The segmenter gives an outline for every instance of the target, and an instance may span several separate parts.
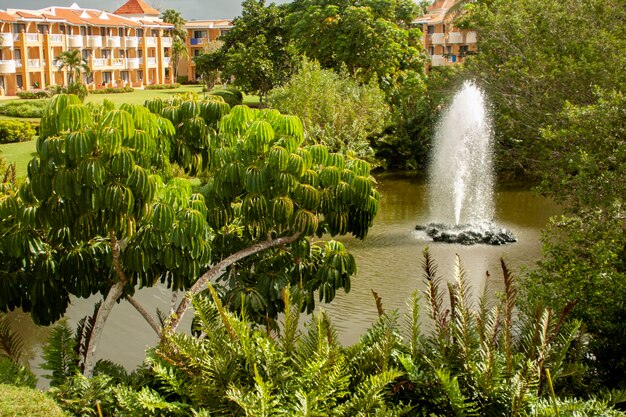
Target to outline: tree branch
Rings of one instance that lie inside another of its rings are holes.
[[[157,322],[141,304],[137,300],[132,297],[127,295],[125,298],[143,317],[153,329],[160,338],[161,335],[161,327]]]
[[[194,284],[181,302],[173,315],[166,332],[175,332],[183,317],[190,306],[191,302],[191,296],[195,295],[204,290],[208,282],[222,273],[222,271],[231,265],[247,257],[271,248],[277,247],[292,243],[299,239],[303,233],[299,232],[291,236],[282,237],[277,239],[264,241],[239,251],[233,254],[216,264],[201,276]]]

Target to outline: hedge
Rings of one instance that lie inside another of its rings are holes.
[[[51,91],[47,90],[24,90],[18,92],[17,95],[20,99],[41,99],[48,98],[52,97],[53,93]]]
[[[35,118],[41,118],[45,109],[50,101],[46,99],[44,100],[12,100],[0,105],[0,114],[12,117]]]
[[[0,384],[0,416],[23,417],[63,417],[67,416],[52,399],[48,397],[42,392],[35,389],[24,387],[18,387],[10,385]]]
[[[10,120],[0,120],[0,144],[19,142],[30,141],[36,133],[36,131],[32,123],[26,121]]]
[[[129,87],[109,87],[107,88],[90,91],[90,94],[107,94],[122,93],[126,93],[133,92],[135,88]]]
[[[178,83],[174,83],[172,84],[160,84],[146,85],[143,89],[150,90],[155,90],[172,89],[176,89],[178,88],[182,85]]]

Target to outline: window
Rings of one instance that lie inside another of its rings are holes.
[[[37,32],[41,34],[44,34],[49,33],[49,26],[44,24],[38,24],[37,27]]]
[[[446,54],[452,54],[452,46],[446,46]]]
[[[194,49],[194,56],[199,56],[201,52],[202,51],[198,49]]]
[[[120,27],[119,29],[118,27],[118,32],[119,36],[124,37],[125,37],[126,34],[124,28]]]
[[[137,29],[136,32],[136,36],[138,37],[142,37],[144,36],[144,32],[143,29]]]
[[[203,31],[197,30],[198,31],[194,31],[194,38],[206,38],[207,36],[207,31]]]
[[[429,49],[429,53],[430,55],[434,55],[434,47],[431,46]]]
[[[5,85],[4,76],[0,76],[0,88],[4,89],[5,87]]]
[[[66,26],[62,24],[60,24],[59,27],[59,33],[62,34],[66,34]]]
[[[431,25],[430,24],[427,28],[427,33],[430,34],[434,34],[435,32],[435,26]]]
[[[137,53],[137,57],[140,58],[144,57],[143,56],[143,51],[142,49],[138,49]]]
[[[143,79],[143,72],[142,70],[138,70],[137,73],[137,77],[139,81],[142,81]]]
[[[106,59],[111,58],[111,50],[109,49],[101,49],[101,57]]]
[[[92,35],[92,27],[87,27],[87,35]]]
[[[21,74],[17,74],[16,77],[16,84],[19,89],[23,88],[23,78]]]
[[[86,34],[86,27],[82,26],[80,28],[80,34],[81,36],[85,36]]]
[[[92,55],[92,50],[88,49],[83,49],[82,52],[82,58],[86,61],[88,61]]]
[[[459,55],[462,56],[466,56],[468,52],[468,45],[461,45],[459,48]]]
[[[18,23],[14,23],[13,26],[13,33],[15,34],[25,32],[25,24]]]
[[[158,37],[159,35],[159,31],[155,29],[154,28],[151,32],[151,36],[154,37]]]
[[[14,59],[17,60],[21,60],[21,50],[19,49],[14,49]]]
[[[120,78],[125,82],[129,82],[129,72],[127,71],[120,71]]]
[[[110,83],[112,80],[112,73],[107,71],[106,71],[102,73],[103,77],[103,82],[106,83]]]

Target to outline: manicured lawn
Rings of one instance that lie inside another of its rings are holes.
[[[5,144],[0,144],[0,154],[4,159],[6,163],[16,163],[17,176],[26,176],[28,163],[36,153],[36,140],[34,139],[27,142],[21,142]]]

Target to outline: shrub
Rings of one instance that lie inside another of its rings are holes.
[[[135,88],[129,87],[109,87],[107,88],[98,90],[94,90],[89,93],[92,94],[109,94],[122,93],[126,93],[133,92]]]
[[[226,103],[227,103],[232,107],[243,103],[243,94],[236,89],[232,88],[225,89],[218,89],[212,91],[208,94],[222,97]]]
[[[174,84],[159,84],[147,85],[143,88],[149,90],[158,90],[171,89],[175,89],[180,88],[181,84],[177,83],[172,83]]]
[[[52,97],[53,93],[51,91],[47,90],[24,90],[26,91],[21,91],[17,93],[17,96],[21,99],[39,99],[48,98]]]
[[[41,118],[44,110],[47,106],[50,100],[27,100],[29,101],[13,100],[15,101],[10,101],[0,106],[0,114],[13,117],[26,118]]]
[[[0,120],[0,143],[5,143],[22,142],[31,140],[36,133],[36,131],[32,123],[23,121],[13,120]]]
[[[10,385],[0,384],[0,416],[25,417],[62,417],[66,415],[58,406],[54,401],[38,390],[26,387],[18,387]]]
[[[331,70],[321,69],[319,63],[305,61],[300,69],[285,86],[271,91],[268,98],[268,104],[282,112],[299,116],[302,120],[310,143],[321,143],[328,146],[334,152],[342,152],[353,151],[358,157],[373,160],[373,152],[367,137],[381,132],[387,123],[390,112],[384,94],[377,84],[361,85],[346,72],[338,73]]]

